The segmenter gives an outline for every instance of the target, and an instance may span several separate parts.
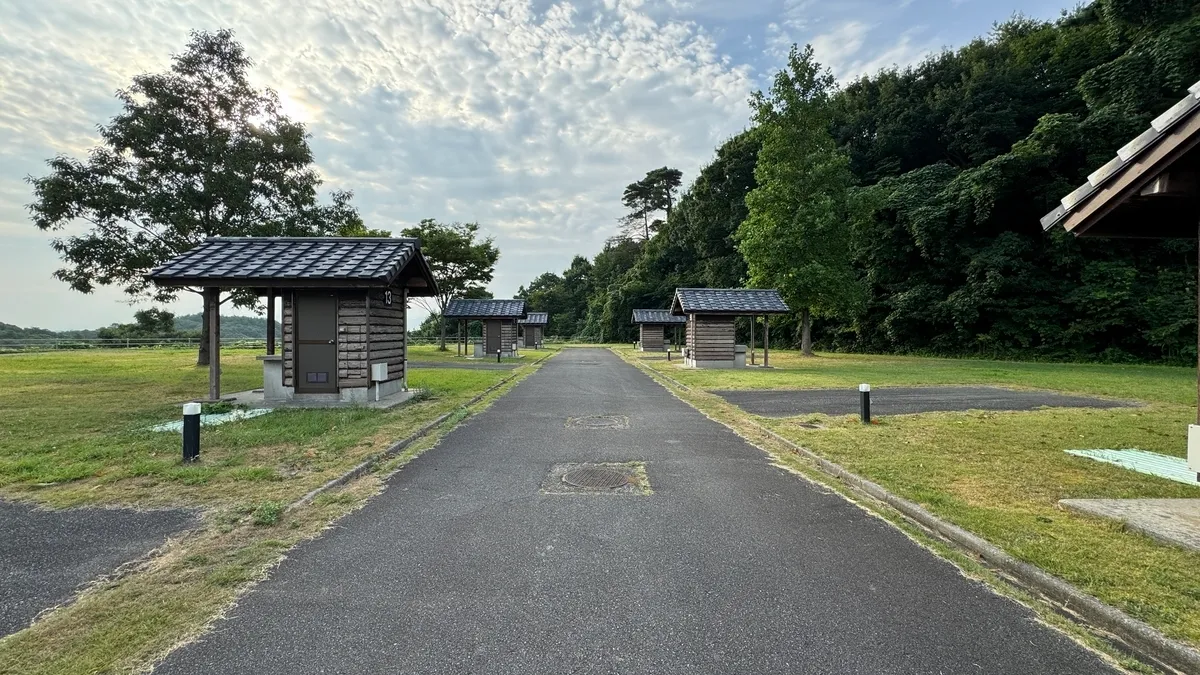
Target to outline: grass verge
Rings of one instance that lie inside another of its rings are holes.
[[[956,380],[952,361],[858,357],[802,359],[791,353],[771,361],[785,367],[766,371],[687,371],[661,360],[649,360],[628,349],[617,349],[625,359],[693,387],[687,391],[669,387],[677,395],[769,451],[780,464],[845,493],[840,484],[754,426],[760,424],[964,528],[1181,641],[1196,646],[1200,638],[1200,586],[1194,574],[1200,554],[1165,545],[1109,521],[1080,516],[1057,507],[1057,500],[1070,497],[1199,497],[1196,488],[1067,455],[1063,449],[1079,447],[1134,447],[1177,455],[1185,452],[1185,427],[1194,410],[1178,403],[1195,384],[1188,369],[1086,366],[1088,377],[1074,377],[1064,365],[964,362],[964,375]],[[809,415],[774,420],[750,415],[702,388],[794,388],[824,386],[852,387],[863,380],[878,384],[999,384],[1138,398],[1122,392],[1137,391],[1145,408],[1101,410],[1053,409],[1015,413],[976,412],[894,416],[867,427],[852,417]],[[815,421],[826,428],[813,430],[799,425]],[[995,372],[995,381],[981,377],[980,372]]]
[[[205,430],[204,465],[214,464],[206,480],[191,484],[158,474],[129,476],[123,466],[148,449],[142,446],[121,452],[118,447],[126,441],[156,442],[143,431],[129,430],[129,419],[152,420],[166,405],[143,396],[145,409],[115,412],[107,425],[98,413],[85,422],[54,425],[52,411],[30,406],[21,416],[58,439],[34,447],[43,453],[71,457],[86,452],[89,444],[106,449],[94,471],[73,480],[38,486],[14,478],[13,472],[0,472],[7,480],[0,495],[32,498],[45,504],[98,504],[196,506],[204,509],[203,525],[171,541],[128,573],[93,585],[67,605],[44,615],[31,627],[0,639],[0,673],[126,672],[144,670],[175,647],[199,634],[270,570],[291,547],[320,533],[381,490],[385,477],[433,446],[461,420],[486,407],[538,367],[532,360],[514,372],[437,371],[432,379],[411,385],[430,387],[427,399],[389,411],[353,410],[288,411],[301,415],[279,413]],[[445,412],[454,412],[442,425],[366,475],[293,510],[284,508],[299,496]],[[88,361],[94,352],[49,355],[58,359],[20,366],[25,387],[40,388],[55,368],[76,379],[75,395],[103,404],[104,395],[94,391],[107,378],[93,371],[102,364]],[[144,387],[163,397],[186,398],[171,387],[187,388],[188,369],[179,368],[185,382],[164,381],[160,373],[143,372],[124,360],[137,358],[133,353],[110,359],[115,387]],[[2,458],[10,462],[20,458],[20,439],[29,439],[29,432],[6,421]],[[235,475],[246,468],[270,468],[277,477],[245,487]],[[192,358],[189,352],[142,354],[161,365]],[[460,405],[511,374],[515,377],[467,410]],[[280,473],[280,454],[299,459],[291,474]],[[289,422],[260,426],[277,415]],[[231,379],[251,377],[235,371]],[[163,434],[178,444],[178,435]],[[231,467],[230,457],[243,458]]]

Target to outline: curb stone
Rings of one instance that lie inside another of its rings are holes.
[[[344,485],[373,471],[378,464],[397,455],[409,446],[426,435],[454,415],[474,405],[487,396],[523,374],[518,367],[514,372],[460,406],[439,416],[419,429],[409,436],[393,444],[381,452],[371,456],[349,470],[307,493],[287,506],[284,512],[309,504],[318,496],[333,489]],[[558,352],[554,352],[538,360],[523,365],[539,366]]]
[[[1200,673],[1200,651],[1167,636],[1151,626],[1105,603],[1041,569],[1017,559],[996,546],[960,527],[942,519],[914,502],[905,499],[784,437],[747,416],[747,420],[759,430],[813,462],[823,472],[878,501],[886,504],[917,525],[938,535],[960,548],[974,554],[1002,573],[1007,580],[1048,600],[1064,614],[1099,631],[1118,647],[1145,662],[1170,673]],[[671,377],[636,363],[628,362],[651,375],[652,379],[660,377],[682,390],[692,392],[691,388]]]

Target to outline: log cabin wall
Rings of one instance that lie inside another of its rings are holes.
[[[386,290],[371,290],[370,309],[370,346],[369,359],[370,363],[388,362],[388,380],[402,379],[405,375],[407,353],[406,330],[406,289],[395,289],[392,293],[392,305],[386,303]],[[367,377],[371,376],[368,368]]]
[[[283,387],[294,387],[294,293],[290,291],[282,291],[281,296],[282,351],[283,355]]]
[[[367,313],[366,292],[350,290],[338,292],[337,333],[337,346],[338,388],[365,387],[369,385],[369,371],[367,349]]]
[[[516,320],[505,320],[501,322],[501,349],[505,352],[512,353],[516,351],[517,347],[517,324]]]
[[[641,347],[643,351],[662,351],[664,346],[664,326],[660,324],[640,324],[640,336]]]
[[[687,343],[692,359],[699,362],[709,362],[734,361],[735,341],[734,316],[688,315],[687,332]]]

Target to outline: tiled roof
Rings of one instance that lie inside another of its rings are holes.
[[[1200,107],[1200,81],[1188,88],[1188,95],[1151,122],[1151,127],[1118,150],[1115,157],[1088,176],[1088,181],[1063,198],[1055,209],[1041,218],[1042,227],[1047,230],[1066,219],[1073,211],[1137,158],[1158,144],[1165,137],[1171,129],[1192,116]]]
[[[344,282],[350,286],[389,285],[414,258],[420,258],[420,240],[410,238],[280,237],[215,237],[153,269],[147,276],[152,281],[166,285],[195,285],[252,286],[257,282],[296,282],[295,286],[314,285],[329,286]],[[427,270],[422,258],[421,266]]]
[[[518,323],[526,325],[546,325],[548,322],[548,313],[542,312],[529,312],[526,318],[518,321]]]
[[[475,319],[488,318],[522,318],[526,317],[525,300],[519,299],[451,299],[443,315],[447,318]]]
[[[672,314],[725,314],[740,315],[763,314],[785,314],[791,311],[781,297],[778,291],[773,289],[695,289],[681,288],[676,291],[671,310]]]
[[[686,317],[673,315],[670,310],[658,309],[634,309],[632,321],[635,324],[682,324],[687,322]]]

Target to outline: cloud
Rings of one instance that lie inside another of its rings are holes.
[[[901,34],[898,40],[889,45],[879,46],[877,41],[867,40],[878,27],[854,20],[842,23],[829,32],[818,35],[811,40],[815,56],[820,63],[829,68],[840,81],[853,80],[865,75],[869,75],[886,68],[903,67],[917,63],[936,50],[936,44],[931,41],[917,41],[921,28],[911,29]]]
[[[313,0],[234,0],[189,4],[158,0],[133,0],[115,5],[99,0],[48,0],[18,8],[0,27],[0,154],[15,159],[0,170],[0,237],[36,236],[20,205],[30,199],[24,175],[44,173],[44,160],[58,153],[82,156],[96,141],[95,126],[118,112],[112,93],[139,72],[163,70],[186,43],[188,29],[232,28],[255,62],[254,80],[278,90],[286,108],[309,125],[315,154],[328,188],[352,189],[369,225],[397,230],[424,217],[479,221],[500,245],[502,256],[493,290],[505,296],[543,270],[564,267],[575,252],[596,250],[616,229],[621,189],[648,169],[670,163],[693,175],[717,143],[746,124],[746,94],[753,89],[749,67],[731,64],[699,23],[665,14],[661,5],[628,0],[571,3],[522,0],[431,0],[401,3],[379,0],[330,3]],[[0,319],[51,325],[60,317],[0,304]],[[18,247],[0,246],[0,267],[27,264],[12,256]],[[52,269],[40,255],[36,274],[45,279]],[[62,302],[83,301],[64,292]]]

